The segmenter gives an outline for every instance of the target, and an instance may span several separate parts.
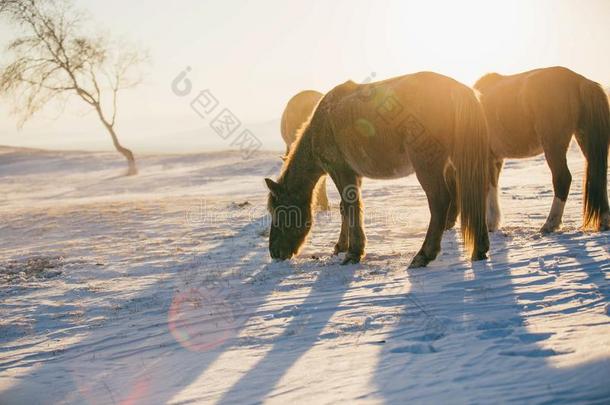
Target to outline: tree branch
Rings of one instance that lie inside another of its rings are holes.
[[[15,100],[15,112],[22,114],[22,123],[52,100],[63,94],[74,94],[91,107],[111,135],[114,146],[130,161],[130,173],[134,172],[135,166],[132,152],[121,146],[114,130],[118,112],[118,94],[120,90],[137,85],[141,80],[137,68],[146,58],[143,53],[105,40],[100,36],[88,36],[80,28],[85,19],[71,7],[71,0],[0,0],[0,17],[5,17],[22,29],[23,35],[11,41],[6,49],[14,55],[12,62],[2,68],[0,75],[0,93],[11,93]],[[103,75],[107,80],[100,81]]]

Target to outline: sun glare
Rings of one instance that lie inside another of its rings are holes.
[[[400,72],[418,70],[430,70],[446,74],[470,85],[483,74],[491,70],[517,70],[516,56],[533,51],[532,42],[544,34],[544,22],[538,18],[538,10],[535,2],[508,2],[502,5],[485,1],[469,1],[467,2],[416,2],[394,3],[387,10],[384,28],[387,41],[383,47],[383,51],[391,55],[394,63],[393,70]]]

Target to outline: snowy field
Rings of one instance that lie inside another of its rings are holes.
[[[338,198],[334,188],[330,194],[333,212],[318,214],[313,233],[301,255],[289,262],[272,263],[267,252],[266,194],[262,177],[278,173],[281,162],[277,152],[262,152],[244,161],[237,152],[140,156],[140,175],[121,178],[125,165],[117,153],[52,152],[1,147],[0,151],[0,404],[82,403],[86,404],[303,403],[610,403],[610,233],[581,233],[583,161],[577,149],[570,152],[569,161],[574,179],[561,233],[542,237],[538,233],[552,201],[550,174],[542,158],[507,162],[500,180],[504,219],[503,231],[492,235],[490,260],[473,264],[464,259],[457,231],[445,232],[441,255],[425,269],[405,270],[423,240],[429,216],[425,198],[414,177],[390,181],[365,180],[363,192],[368,240],[366,259],[360,265],[342,266],[331,254],[339,232]]]

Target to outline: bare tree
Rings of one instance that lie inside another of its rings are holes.
[[[31,116],[53,100],[66,102],[68,95],[76,95],[92,108],[110,135],[114,146],[128,161],[128,175],[137,174],[137,169],[133,153],[119,142],[115,129],[117,110],[117,95],[120,90],[136,86],[142,79],[138,68],[147,58],[145,53],[121,43],[107,41],[102,36],[89,34],[88,18],[74,9],[70,0],[0,0],[0,15],[19,29],[19,36],[11,41],[7,48],[11,61],[0,72],[0,93],[11,94],[14,101],[13,112],[20,116],[18,125],[22,126]]]

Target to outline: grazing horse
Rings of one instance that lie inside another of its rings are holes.
[[[498,197],[498,178],[505,158],[523,158],[535,156],[543,152],[552,173],[554,199],[547,220],[541,229],[542,233],[554,232],[561,225],[562,217],[572,178],[566,162],[566,153],[574,133],[587,162],[584,190],[584,216],[583,227],[604,230],[610,229],[610,217],[607,190],[607,163],[610,132],[610,112],[607,97],[600,85],[568,69],[561,67],[550,67],[508,76],[491,73],[480,78],[474,86],[481,94],[481,101],[487,116],[491,149],[490,158],[490,186],[487,209],[487,224],[490,231],[498,229],[501,218]]]
[[[288,102],[281,117],[281,135],[286,144],[286,155],[288,155],[291,146],[296,140],[299,129],[306,123],[316,107],[323,94],[313,90],[305,90],[295,94]],[[325,211],[329,210],[329,204],[326,189],[326,176],[322,176],[318,184],[314,193],[316,197],[314,203],[314,207],[318,210]]]
[[[341,195],[340,209],[342,217],[341,231],[334,253],[347,252],[343,264],[359,262],[363,256],[366,240],[363,228],[363,210],[360,190],[362,177],[382,179],[399,178],[415,173],[427,196],[431,217],[424,244],[411,262],[410,267],[424,267],[439,253],[443,231],[454,224],[459,209],[463,239],[473,260],[485,259],[489,244],[485,215],[485,203],[488,172],[487,168],[489,145],[484,113],[474,90],[448,77],[430,72],[421,72],[373,83],[359,84],[349,81],[336,87],[324,96],[309,121],[302,129],[289,153],[278,180],[265,179],[269,189],[268,206],[272,218],[269,247],[271,257],[280,260],[288,259],[297,254],[312,226],[312,193],[321,175],[329,174]]]

